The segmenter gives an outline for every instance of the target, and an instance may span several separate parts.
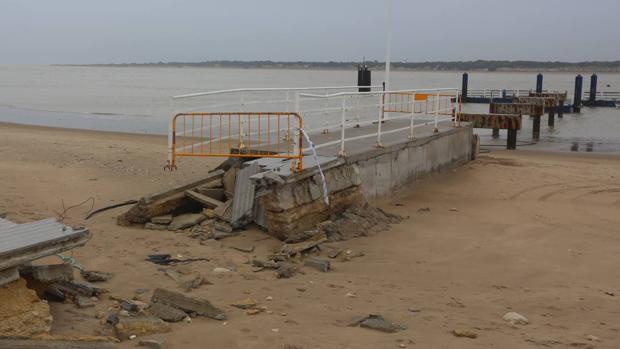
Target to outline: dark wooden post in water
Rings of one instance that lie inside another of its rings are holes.
[[[540,73],[537,75],[536,88],[536,92],[538,93],[542,93],[543,87],[543,75],[544,74]]]
[[[358,81],[357,86],[369,86],[367,87],[359,87],[359,92],[370,92],[371,90],[370,85],[371,87],[371,72],[366,65],[358,65]]]
[[[582,92],[583,78],[581,75],[577,75],[575,79],[574,99],[573,100],[573,111],[576,113],[580,113],[581,108],[582,104]]]
[[[517,144],[517,129],[513,128],[508,128],[507,131],[507,149],[510,150],[516,150]]]
[[[553,106],[548,108],[548,126],[550,127],[554,127],[555,113],[555,106],[554,108]]]
[[[589,104],[593,107],[596,103],[597,82],[597,76],[596,74],[592,74],[590,83],[590,87]]]
[[[541,115],[534,115],[532,116],[533,120],[533,125],[532,134],[532,138],[538,140],[540,137],[540,129],[541,119]]]
[[[463,72],[462,78],[461,99],[462,103],[467,103],[468,89],[468,74],[466,71],[464,74]]]

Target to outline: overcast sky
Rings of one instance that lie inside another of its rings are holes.
[[[385,55],[386,1],[382,0],[95,0],[0,0],[0,63],[19,64],[156,62],[162,61],[250,60],[360,61],[364,56],[369,60],[383,60]],[[394,0],[394,18],[392,60],[399,61],[505,59],[580,61],[585,60],[620,60],[620,0]]]

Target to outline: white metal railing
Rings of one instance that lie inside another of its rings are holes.
[[[219,113],[254,113],[259,114],[269,112],[295,112],[303,118],[303,130],[310,134],[338,131],[341,139],[317,144],[317,149],[340,143],[340,155],[346,155],[346,142],[376,136],[376,145],[381,146],[383,136],[408,130],[408,138],[415,138],[415,129],[432,124],[436,132],[440,123],[452,121],[455,110],[460,107],[459,100],[459,90],[454,88],[358,92],[358,88],[367,86],[334,86],[329,87],[279,88],[247,88],[195,93],[175,96],[171,98],[175,115],[182,113],[214,114]],[[208,146],[212,139],[206,136],[211,123],[205,123],[200,119],[200,123],[174,128],[171,122],[169,134],[169,160],[172,161],[174,139],[186,138],[189,142],[179,149]],[[251,140],[255,137],[271,140],[271,135],[281,131],[280,127],[269,127],[269,118],[260,118],[254,123],[241,120],[237,126],[228,126],[227,135],[219,135],[218,141],[241,137]],[[355,136],[347,135],[347,128],[367,127],[376,124],[376,130]],[[191,141],[198,134],[201,140],[195,144]],[[395,120],[385,127],[383,122]],[[370,86],[374,90],[380,86]],[[297,136],[292,140],[297,143]],[[183,104],[180,110],[178,104]]]
[[[340,155],[346,155],[346,142],[365,138],[376,137],[376,145],[381,146],[383,136],[409,130],[409,139],[415,139],[415,129],[432,124],[437,132],[439,123],[453,121],[453,114],[458,107],[458,88],[446,88],[444,89],[429,89],[365,92],[344,92],[325,95],[298,93],[297,110],[304,117],[305,129],[309,132],[320,132],[325,133],[335,131],[340,132],[340,139],[317,144],[316,149],[340,144]],[[376,124],[376,131],[354,136],[347,136],[347,129],[367,126]],[[386,130],[382,124],[386,121],[396,121],[399,120],[408,120],[407,125]],[[416,114],[425,114],[428,118],[416,118]],[[317,115],[322,122],[317,123]]]

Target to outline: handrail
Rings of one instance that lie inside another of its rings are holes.
[[[378,88],[382,86],[372,85],[374,86],[338,86],[316,87],[305,87],[283,88],[243,88],[222,90],[202,92],[178,95],[170,97],[174,100],[180,99],[196,97],[229,93],[242,92],[252,92],[275,91],[287,91],[322,90],[347,89],[358,88]]]

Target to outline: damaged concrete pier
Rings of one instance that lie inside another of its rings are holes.
[[[178,113],[172,118],[169,140],[169,169],[175,169],[177,157],[229,157],[200,181],[144,197],[118,220],[120,225],[145,224],[145,228],[176,230],[196,227],[197,232],[208,226],[209,238],[222,238],[251,223],[255,223],[272,235],[282,240],[288,240],[354,205],[385,197],[424,176],[463,164],[472,157],[472,124],[454,120],[460,109],[457,89],[445,89],[363,92],[340,92],[324,95],[307,93],[307,90],[257,89],[261,93],[286,93],[286,103],[281,110],[294,107],[298,112],[198,112]],[[232,90],[188,95],[177,98],[207,97],[241,93],[241,99],[247,102],[246,90]],[[251,103],[278,103],[283,97],[272,96],[276,101],[262,100]],[[295,93],[294,106],[287,103]]]

